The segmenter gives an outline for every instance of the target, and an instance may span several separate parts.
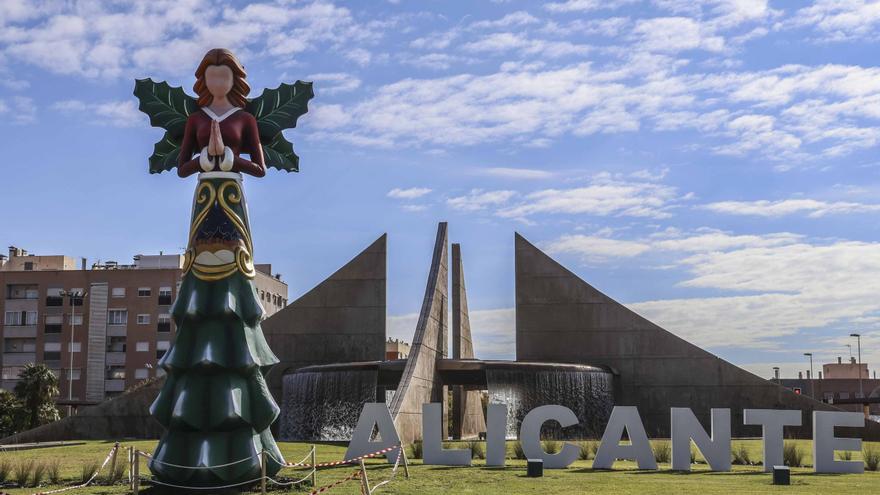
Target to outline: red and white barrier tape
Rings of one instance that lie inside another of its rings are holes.
[[[273,460],[285,467],[295,467],[318,468],[336,466],[355,463],[361,460],[376,457],[387,453],[398,448],[402,448],[401,445],[396,445],[375,452],[350,459],[324,463],[319,463],[314,465],[303,463],[289,463],[283,462],[275,458],[270,454],[267,453]]]
[[[388,479],[377,484],[372,488],[370,490],[370,495],[376,490],[380,487],[393,481],[395,477],[397,471],[403,454],[402,448],[398,453],[391,475]]]
[[[87,481],[79,485],[61,488],[49,491],[35,493],[32,495],[49,495],[53,494],[86,487],[90,484],[107,465],[120,446],[117,442],[111,450],[101,465],[92,475]]]
[[[350,481],[359,477],[359,471],[355,471],[345,478],[328,485],[319,488],[312,491],[307,495],[316,495],[327,491],[346,482]]]

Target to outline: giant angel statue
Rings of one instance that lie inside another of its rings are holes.
[[[207,52],[195,72],[194,99],[180,88],[146,79],[136,81],[134,93],[140,102],[139,109],[149,116],[151,125],[167,130],[149,159],[151,174],[176,168],[180,178],[198,174],[181,284],[171,312],[176,326],[176,341],[158,363],[168,376],[150,412],[167,429],[148,464],[156,482],[177,486],[213,487],[243,484],[261,477],[261,451],[267,451],[269,477],[278,472],[283,459],[269,429],[280,413],[263,376],[278,361],[264,338],[260,324],[265,314],[255,287],[254,247],[242,184],[242,174],[263,178],[268,166],[287,171],[298,171],[298,158],[281,131],[295,126],[313,95],[311,84],[300,81],[265,90],[259,98],[248,99],[249,88],[244,67],[229,50],[217,48]]]

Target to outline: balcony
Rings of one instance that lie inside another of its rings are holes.
[[[7,353],[3,353],[3,365],[6,366],[25,366],[24,365],[36,362],[36,352]]]
[[[126,363],[126,352],[106,352],[105,359],[106,365],[111,366],[124,366]]]
[[[63,306],[64,301],[63,297],[57,296],[47,296],[45,300],[45,305],[48,307],[58,307]]]
[[[123,326],[107,326],[106,337],[127,337],[127,327]]]
[[[123,392],[125,389],[125,379],[108,379],[104,381],[105,388],[105,392]]]
[[[158,297],[158,305],[163,306],[167,306],[172,304],[172,296],[170,295],[161,295],[161,293]]]
[[[37,327],[35,326],[6,326],[3,331],[3,338],[36,338],[37,331]]]
[[[171,323],[169,322],[159,322],[157,325],[157,331],[166,333],[171,331]]]

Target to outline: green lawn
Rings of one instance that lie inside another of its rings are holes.
[[[423,466],[419,460],[411,460],[410,480],[404,479],[402,469],[395,480],[379,489],[376,494],[450,494],[469,493],[483,495],[502,494],[587,493],[617,494],[682,493],[708,494],[783,493],[863,494],[875,492],[880,484],[880,472],[867,472],[863,475],[815,475],[810,468],[794,468],[791,487],[771,486],[770,475],[762,473],[761,466],[736,466],[731,473],[711,473],[705,464],[697,464],[691,474],[670,472],[668,464],[661,464],[659,471],[640,471],[630,462],[618,462],[613,471],[594,471],[590,469],[591,461],[578,461],[566,470],[545,471],[545,477],[540,479],[525,478],[525,461],[509,460],[507,468],[485,468],[484,461],[476,460],[471,468],[432,466]],[[52,462],[57,459],[61,467],[61,477],[71,483],[79,478],[84,464],[103,460],[112,445],[108,442],[89,442],[84,445],[43,449],[2,454],[14,465],[32,459],[41,462]],[[129,493],[127,485],[95,486],[65,492],[73,494],[115,495]],[[346,466],[318,471],[318,485],[325,485],[349,475],[355,468]],[[391,470],[388,465],[376,460],[368,462],[368,474],[372,485],[387,478]],[[344,446],[318,445],[318,462],[341,460],[345,450]],[[288,460],[297,461],[306,454],[310,446],[302,443],[279,443]],[[17,495],[49,490],[56,487],[45,483],[39,488],[13,488],[14,484],[8,482],[1,492]],[[753,460],[761,459],[761,442],[757,440],[734,441],[734,449],[740,444],[746,445]],[[330,494],[359,494],[359,484],[355,481],[334,488]],[[139,441],[122,444],[150,452],[155,445],[155,441]],[[811,442],[802,441],[798,444],[804,452],[805,464],[811,464]],[[144,483],[142,493],[156,495],[161,492]],[[297,477],[298,471],[286,469],[281,472],[282,476]],[[144,462],[140,465],[143,473],[148,473]],[[124,463],[125,457],[123,453],[118,460]]]

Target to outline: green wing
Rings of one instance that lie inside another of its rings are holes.
[[[139,99],[139,110],[148,115],[152,126],[164,128],[166,132],[162,139],[154,145],[154,153],[149,159],[149,165],[150,173],[160,173],[172,169],[177,166],[177,161],[187,118],[190,114],[198,109],[197,100],[185,93],[181,87],[173,87],[164,81],[158,83],[149,78],[135,81],[134,95]]]
[[[293,85],[284,83],[275,89],[265,89],[260,96],[249,101],[246,110],[256,118],[267,166],[289,172],[298,172],[299,157],[294,153],[292,144],[284,137],[282,130],[296,127],[297,119],[308,111],[308,102],[314,95],[311,82],[296,81]]]

